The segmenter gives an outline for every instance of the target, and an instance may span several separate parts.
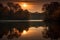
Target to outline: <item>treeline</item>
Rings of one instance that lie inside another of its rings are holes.
[[[60,15],[59,10],[60,12],[60,2],[50,2],[52,3],[44,4],[42,10],[44,10],[46,15],[46,19],[51,20],[49,19],[56,20],[58,19],[59,20]]]
[[[29,11],[27,10],[23,10],[19,4],[15,4],[11,2],[6,3],[4,4],[5,3],[0,3],[0,20],[28,20],[29,18]]]
[[[51,38],[51,40],[58,40],[59,37],[60,39],[60,2],[50,2],[52,3],[44,4],[43,9],[45,11],[46,17],[45,21],[48,27],[48,30],[44,33],[47,33],[43,36],[46,38]]]
[[[0,20],[28,20],[29,18],[29,11],[27,10],[23,10],[19,4],[15,4],[11,2],[7,2],[9,3],[0,3]],[[0,38],[2,38],[5,34],[9,40],[10,39],[14,37],[20,37],[22,33],[24,30],[28,31],[29,27],[29,23],[27,22],[17,22],[19,23],[14,22],[13,24],[13,22],[7,23],[9,22],[3,23],[5,22],[0,22]],[[14,31],[15,29],[15,33]],[[19,33],[19,34],[18,35],[18,33]]]

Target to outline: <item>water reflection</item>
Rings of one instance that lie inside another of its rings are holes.
[[[3,40],[3,39],[6,40],[10,39],[13,40],[50,40],[48,39],[44,39],[47,38],[51,37],[52,39],[55,38],[59,38],[59,33],[60,35],[59,28],[59,22],[50,22],[50,23],[47,27],[46,24],[43,22],[32,22],[32,24],[35,23],[33,24],[37,23],[35,26],[30,24],[29,22],[4,22],[0,23],[0,38]],[[4,36],[5,34],[5,38]],[[37,26],[37,24],[38,24],[38,25]],[[19,39],[16,39],[17,38]]]
[[[51,38],[51,40],[58,40],[59,39],[60,40],[59,37],[60,39],[60,22],[58,21],[52,21],[48,22],[48,30],[46,30],[46,32],[44,36],[46,38]]]
[[[5,34],[6,36],[6,38],[11,39],[16,38],[23,40],[25,39],[26,40],[30,40],[28,39],[34,40],[32,39],[36,40],[34,39],[38,40],[36,39],[40,40],[40,37],[42,37],[42,32],[47,28],[43,25],[41,26],[31,26],[33,25],[29,26],[31,25],[27,22],[18,22],[20,23],[14,22],[4,22],[6,23],[3,22],[1,23],[0,24],[0,28],[1,26],[0,31],[0,38],[5,39],[3,38]],[[40,23],[40,25],[42,24],[39,22],[36,23]],[[6,40],[7,40],[8,39],[6,39]]]
[[[59,30],[60,32],[59,27],[59,22],[50,22],[50,23],[47,27],[46,24],[43,22],[32,22],[32,24],[35,23],[33,24],[38,23],[39,25],[36,24],[35,26],[30,24],[29,22],[3,22],[1,23],[0,24],[0,38],[3,40],[3,39],[6,40],[10,39],[13,40],[50,40],[48,39],[44,39],[46,38],[50,38],[54,39],[55,38],[59,38],[60,33]],[[5,38],[4,36],[5,34]],[[16,39],[17,38],[19,39]]]
[[[14,23],[15,22],[10,23],[6,22],[7,23],[0,23],[0,38],[4,37],[3,36],[3,35],[7,35],[9,36],[6,38],[11,39],[14,37],[17,37],[17,39],[20,35],[21,37],[21,34],[23,31],[24,30],[28,31],[29,29],[29,24],[30,23],[26,22]],[[8,34],[8,33],[9,33],[10,34]]]
[[[22,34],[23,34],[23,35],[27,33],[27,31],[25,29]]]
[[[42,36],[43,34],[42,33],[46,27],[41,26],[37,28],[33,27],[30,27],[26,34],[23,35],[19,38],[22,40],[43,40]]]

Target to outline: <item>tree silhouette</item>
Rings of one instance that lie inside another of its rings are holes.
[[[29,18],[29,11],[27,10],[23,10],[19,4],[14,4],[13,2],[9,2],[5,4],[8,6],[4,6],[4,4],[0,3],[0,15],[1,13],[0,17],[2,17],[0,19],[3,20],[28,20]]]
[[[28,31],[30,26],[29,25],[27,22],[21,22],[17,23],[19,22],[14,23],[16,22],[12,23],[14,22],[10,23],[6,22],[7,23],[0,23],[0,38],[4,37],[3,36],[3,35],[7,35],[7,38],[10,39],[14,38],[15,36],[17,38],[21,36],[21,35],[24,30]],[[15,30],[15,31],[14,32],[14,30]]]
[[[47,16],[46,16],[48,20],[45,20],[47,22],[48,25],[48,29],[50,29],[46,32],[46,36],[45,37],[51,38],[51,40],[58,40],[58,38],[60,38],[60,35],[59,34],[60,34],[59,30],[60,31],[60,25],[59,25],[60,24],[60,12],[59,11],[60,11],[60,3],[57,2],[51,2],[50,4],[44,4],[44,6],[43,6],[43,10],[45,10]],[[48,22],[47,21],[48,21]]]
[[[42,10],[44,10],[46,14],[46,20],[50,20],[52,14],[60,5],[60,3],[56,2],[52,2],[49,4],[44,4]],[[50,18],[49,19],[49,17],[50,17]]]
[[[28,20],[29,19],[29,11],[28,10],[23,10],[19,4],[15,4],[11,2],[11,3],[6,3],[7,4],[7,6],[4,6],[4,4],[0,3],[0,20]],[[3,37],[3,35],[9,35],[7,36],[8,39],[12,39],[13,37],[18,37],[21,36],[22,32],[25,30],[27,31],[29,30],[29,22],[21,22],[20,23],[18,22],[18,23],[14,23],[12,22],[12,23],[8,23],[7,21],[5,24],[4,22],[0,22],[0,38],[2,38]],[[13,28],[17,29],[19,31],[20,35],[18,35],[17,31],[16,33],[14,32],[14,33],[12,33],[13,32]],[[9,32],[10,32],[10,33]],[[9,34],[8,34],[9,33]]]

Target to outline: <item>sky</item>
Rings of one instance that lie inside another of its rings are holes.
[[[27,4],[27,7],[23,7],[22,5],[24,4],[21,5],[22,9],[26,9],[31,12],[44,12],[41,10],[42,8],[43,3],[39,2],[38,3],[36,2],[22,2]],[[20,4],[20,3],[19,2],[19,4]]]
[[[60,0],[52,0],[54,1],[50,0],[0,0],[0,2],[7,2],[5,1],[9,2],[7,1],[11,2],[9,1],[15,2],[19,2],[20,6],[22,7],[22,9],[26,10],[26,9],[31,12],[37,12],[41,13],[45,11],[42,10],[43,4],[44,4],[52,2],[60,2]],[[22,2],[27,4],[27,7],[23,7],[22,5],[24,5],[20,3]]]

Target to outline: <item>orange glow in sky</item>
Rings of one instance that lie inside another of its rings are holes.
[[[26,34],[27,32],[25,29],[22,34]]]
[[[28,3],[23,2],[19,3],[19,4],[23,10],[30,8],[29,7]]]
[[[26,7],[29,6],[25,3],[21,5],[24,7]]]
[[[24,2],[20,2],[18,3],[24,11],[25,10],[27,9],[29,11],[35,13],[33,12],[38,12],[42,13],[44,11],[41,10],[42,8],[41,4],[42,6],[42,4],[37,3],[39,4],[35,3],[32,3]]]

